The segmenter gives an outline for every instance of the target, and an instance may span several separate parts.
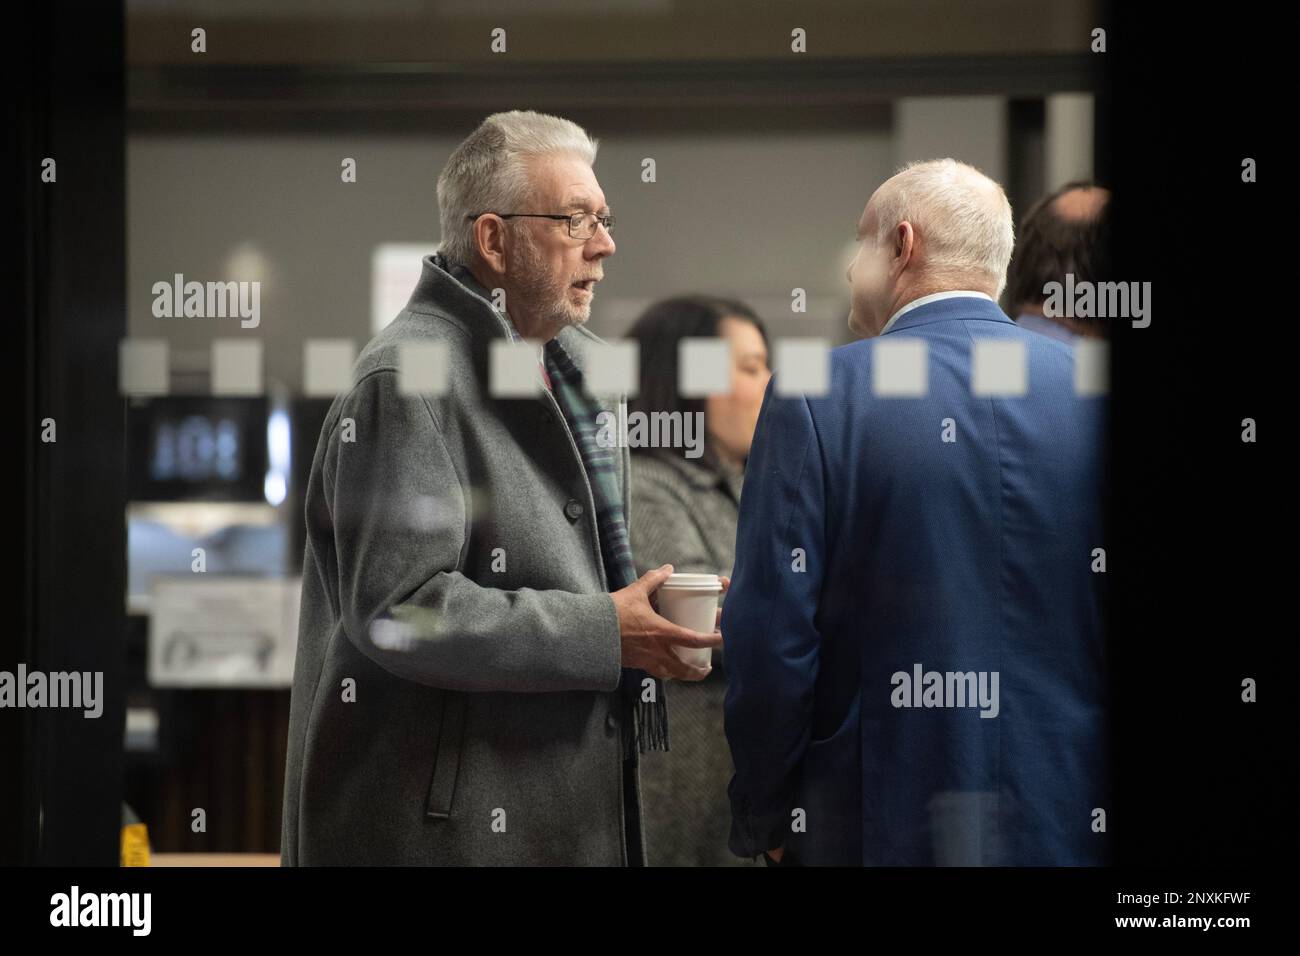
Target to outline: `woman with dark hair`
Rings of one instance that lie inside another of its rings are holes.
[[[677,572],[731,575],[744,468],[770,373],[767,334],[759,317],[744,303],[724,298],[694,295],[663,300],[649,307],[626,335],[640,344],[640,394],[629,402],[628,414],[679,413],[683,422],[701,412],[704,423],[703,453],[689,458],[683,448],[632,447],[630,541],[638,575],[667,563]],[[753,861],[733,856],[727,848],[731,817],[727,789],[733,770],[723,727],[725,678],[721,651],[715,648],[711,675],[698,683],[675,682],[670,692],[670,752],[646,752],[640,757],[647,858],[650,865],[754,865]],[[728,341],[731,353],[731,392],[688,399],[678,395],[679,346],[688,337],[715,337]]]

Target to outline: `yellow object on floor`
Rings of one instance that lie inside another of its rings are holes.
[[[124,867],[146,867],[150,865],[149,845],[146,825],[142,823],[123,825],[121,834],[120,865]]]

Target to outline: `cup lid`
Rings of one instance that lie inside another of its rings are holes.
[[[685,573],[672,573],[661,587],[688,588],[721,588],[720,578],[717,574]]]

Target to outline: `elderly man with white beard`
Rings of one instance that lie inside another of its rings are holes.
[[[672,571],[670,564],[636,577],[627,541],[628,452],[596,442],[597,416],[618,405],[589,395],[582,372],[596,337],[584,327],[605,260],[615,252],[609,206],[592,170],[597,145],[578,125],[552,116],[517,111],[489,116],[451,155],[437,182],[443,237],[403,312],[364,348],[354,368],[354,385],[331,405],[315,452],[306,499],[307,540],[299,637],[291,707],[282,848],[284,865],[353,864],[644,865],[637,755],[668,746],[664,679],[700,680],[709,670],[685,665],[673,648],[717,647],[722,636],[687,630],[660,616],[650,598]],[[401,376],[409,346],[437,346],[446,356],[447,388],[437,394],[413,393]],[[523,340],[538,348],[533,391],[521,398],[516,379],[502,396],[492,363],[497,349]]]

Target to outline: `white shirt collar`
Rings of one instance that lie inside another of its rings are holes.
[[[995,301],[985,293],[972,290],[956,290],[935,293],[923,296],[913,300],[899,309],[892,315],[879,334],[887,332],[899,317],[912,309],[937,301],[950,298],[975,296],[991,301]]]

